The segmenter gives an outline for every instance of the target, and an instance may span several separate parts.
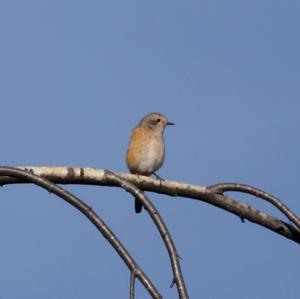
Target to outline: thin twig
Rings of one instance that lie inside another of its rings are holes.
[[[131,272],[134,272],[143,285],[153,298],[163,298],[149,279],[143,272],[138,265],[115,235],[98,215],[86,204],[78,198],[72,194],[61,187],[51,182],[46,179],[23,170],[15,168],[9,167],[0,167],[0,176],[7,176],[24,180],[30,182],[39,186],[60,197],[66,201],[77,209],[89,219],[109,242],[117,252],[126,264]]]
[[[176,248],[167,227],[159,213],[153,204],[145,194],[137,187],[133,184],[123,178],[120,177],[111,171],[106,170],[105,175],[106,179],[112,182],[117,184],[128,192],[132,194],[134,198],[138,199],[149,214],[157,227],[168,251],[172,267],[175,282],[176,282],[179,298],[183,299],[187,299],[188,295],[184,280],[181,269]]]
[[[220,183],[218,184],[212,185],[208,187],[210,191],[217,193],[222,194],[225,192],[240,192],[250,194],[267,201],[279,209],[290,221],[294,223],[299,230],[300,230],[300,219],[284,204],[277,198],[269,193],[266,192],[257,188],[246,184],[232,183]]]
[[[135,295],[135,282],[136,274],[135,270],[133,270],[131,271],[130,280],[130,299],[134,299]]]

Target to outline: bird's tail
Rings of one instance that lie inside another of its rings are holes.
[[[136,197],[135,202],[135,212],[137,213],[141,213],[142,209],[142,205],[138,199]]]

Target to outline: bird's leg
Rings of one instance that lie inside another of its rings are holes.
[[[154,172],[153,173],[153,174],[156,178],[157,179],[159,180],[160,186],[161,188],[162,182],[163,181],[165,180],[162,178]]]
[[[153,175],[157,178],[155,179],[158,179],[160,183],[160,188],[161,188],[163,180],[164,181],[166,180],[162,178],[154,172],[153,171]],[[176,191],[171,194],[170,195],[177,197],[178,196],[176,192]]]
[[[153,171],[153,175],[157,178],[155,179],[159,179],[160,181],[164,181],[164,179],[159,176],[159,175],[154,172]]]

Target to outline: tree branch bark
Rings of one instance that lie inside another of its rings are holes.
[[[279,209],[289,220],[295,224],[299,231],[300,229],[300,219],[284,204],[277,198],[269,193],[252,186],[246,184],[230,183],[219,183],[221,184],[216,184],[208,187],[212,192],[222,194],[225,192],[238,192],[250,194],[262,199],[270,203]]]
[[[174,278],[173,276],[173,281],[176,283],[178,292],[179,298],[184,299],[188,299],[188,295],[185,284],[181,269],[177,251],[168,229],[159,213],[153,204],[143,192],[133,184],[125,179],[120,177],[113,172],[106,170],[105,175],[109,181],[117,184],[128,192],[130,192],[133,196],[135,198],[139,200],[147,212],[148,212],[156,226],[159,231],[162,238],[168,251],[172,267]]]
[[[0,167],[0,180],[4,178],[7,179],[20,180],[23,182],[27,182],[35,184],[55,194],[66,201],[77,209],[89,219],[109,242],[112,246],[114,248],[130,270],[131,274],[134,273],[134,278],[137,277],[152,297],[158,299],[162,297],[153,284],[130,255],[116,236],[99,216],[88,205],[72,194],[61,187],[46,179],[40,176],[24,170],[10,167]],[[132,287],[130,280],[130,291]]]
[[[165,180],[157,180],[150,177],[133,175],[128,173],[120,173],[114,172],[119,176],[127,180],[135,185],[143,191],[148,191],[175,196],[185,197],[203,201],[223,209],[242,218],[265,227],[295,242],[300,243],[300,232],[294,226],[279,219],[254,208],[248,204],[240,202],[228,196],[212,192],[209,187],[195,185],[173,181]],[[73,167],[19,167],[25,169],[35,174],[43,177],[53,182],[63,184],[78,184],[93,185],[114,186],[118,185],[105,176],[105,170],[100,169]],[[10,184],[24,182],[24,180],[6,177],[0,177],[0,185]]]

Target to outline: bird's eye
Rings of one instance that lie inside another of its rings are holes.
[[[157,122],[158,123],[162,120],[159,118],[156,120]]]

